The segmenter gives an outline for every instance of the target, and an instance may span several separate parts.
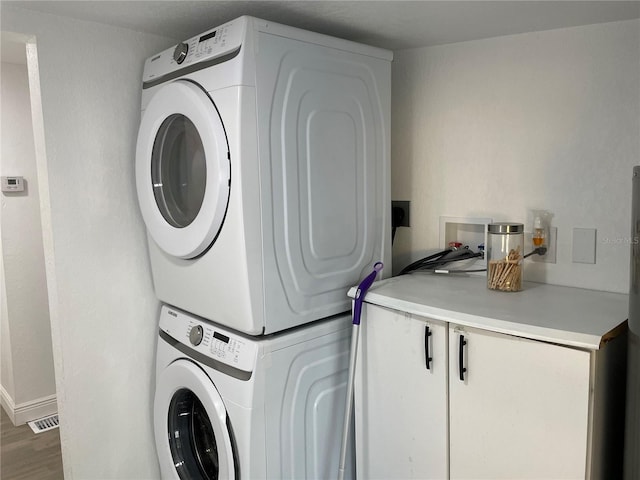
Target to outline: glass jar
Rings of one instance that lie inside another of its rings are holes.
[[[524,224],[514,223],[503,222],[488,224],[488,241],[486,257],[487,263],[487,288],[494,290],[514,292],[522,290],[524,243]]]

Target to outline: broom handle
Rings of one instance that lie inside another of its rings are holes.
[[[362,305],[365,295],[375,280],[377,273],[382,270],[383,266],[382,262],[377,262],[374,266],[373,270],[359,285],[355,296],[353,314],[353,323],[350,358],[345,409],[345,413],[338,476],[338,480],[344,480],[348,442],[353,404],[355,369],[357,355],[360,321]]]
[[[347,387],[347,392],[345,408],[345,415],[343,429],[339,467],[338,480],[344,480],[349,436],[351,424],[351,419],[353,407],[354,381],[355,377],[355,367],[357,354],[359,335],[359,325],[354,324],[352,330],[351,349]]]

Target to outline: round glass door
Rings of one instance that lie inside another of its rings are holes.
[[[197,129],[191,120],[182,114],[175,114],[168,117],[160,126],[153,148],[151,160],[151,178],[155,200],[161,214],[170,225],[177,228],[184,228],[191,224],[200,210],[204,197],[206,185],[206,162],[203,144]]]
[[[136,184],[141,212],[150,236],[163,251],[171,256],[186,259],[197,257],[209,248],[221,231],[228,205],[230,190],[230,156],[225,130],[219,113],[211,98],[199,85],[189,81],[180,80],[163,85],[153,96],[144,110],[139,130],[136,151]]]
[[[215,434],[205,408],[194,393],[184,387],[175,393],[169,405],[168,422],[168,435],[172,457],[179,478],[185,480],[197,479],[210,480],[217,480],[219,476],[218,452]]]
[[[162,371],[157,380],[154,408],[154,425],[156,445],[162,478],[186,480],[209,480],[226,479],[233,480],[237,478],[237,470],[234,438],[231,432],[225,406],[215,386],[205,372],[196,364],[186,359],[182,359],[174,362]]]

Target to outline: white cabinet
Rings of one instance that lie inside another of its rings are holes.
[[[598,328],[591,326],[576,334],[576,339],[599,338],[596,343],[576,345],[553,306],[555,296],[577,295],[573,300],[598,296],[599,292],[575,292],[562,286],[546,291],[550,304],[543,315],[554,317],[558,331],[530,323],[521,327],[506,304],[514,302],[521,307],[527,291],[515,294],[485,293],[486,289],[465,291],[467,304],[474,304],[468,296],[477,295],[478,309],[495,305],[495,317],[475,316],[459,309],[458,295],[451,295],[451,306],[447,305],[445,289],[437,296],[439,304],[431,309],[430,285],[418,284],[420,296],[401,296],[403,281],[393,280],[374,286],[367,297],[360,329],[360,347],[356,369],[355,400],[357,475],[360,480],[379,479],[486,479],[586,479],[619,478],[624,416],[624,387],[626,344],[626,325],[623,318],[604,321]],[[592,322],[591,316],[619,315],[618,303],[627,299],[622,295],[603,294],[598,309],[588,313],[575,304],[575,313],[583,322]]]
[[[586,473],[590,394],[590,353],[585,351],[467,327],[463,328],[449,325],[450,479],[585,479]],[[463,352],[463,366],[467,372],[460,372],[459,352]]]
[[[361,326],[361,331],[356,393],[356,442],[358,453],[357,473],[359,479],[442,479],[447,477],[447,378],[448,362],[446,354],[447,327],[445,323],[410,317],[401,312],[366,305],[364,315],[367,323]],[[427,355],[431,359],[427,365]]]

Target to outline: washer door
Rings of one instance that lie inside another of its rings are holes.
[[[179,360],[169,365],[158,378],[154,407],[154,421],[156,445],[163,478],[171,478],[185,480],[199,480],[236,479],[236,463],[234,455],[234,443],[223,401],[212,382],[200,367],[187,360]]]
[[[140,208],[149,233],[158,246],[170,256],[187,259],[197,257],[209,248],[221,230],[228,204],[230,185],[230,156],[224,127],[217,108],[207,93],[198,85],[190,81],[178,80],[162,87],[152,98],[142,116],[136,150],[136,181]]]

